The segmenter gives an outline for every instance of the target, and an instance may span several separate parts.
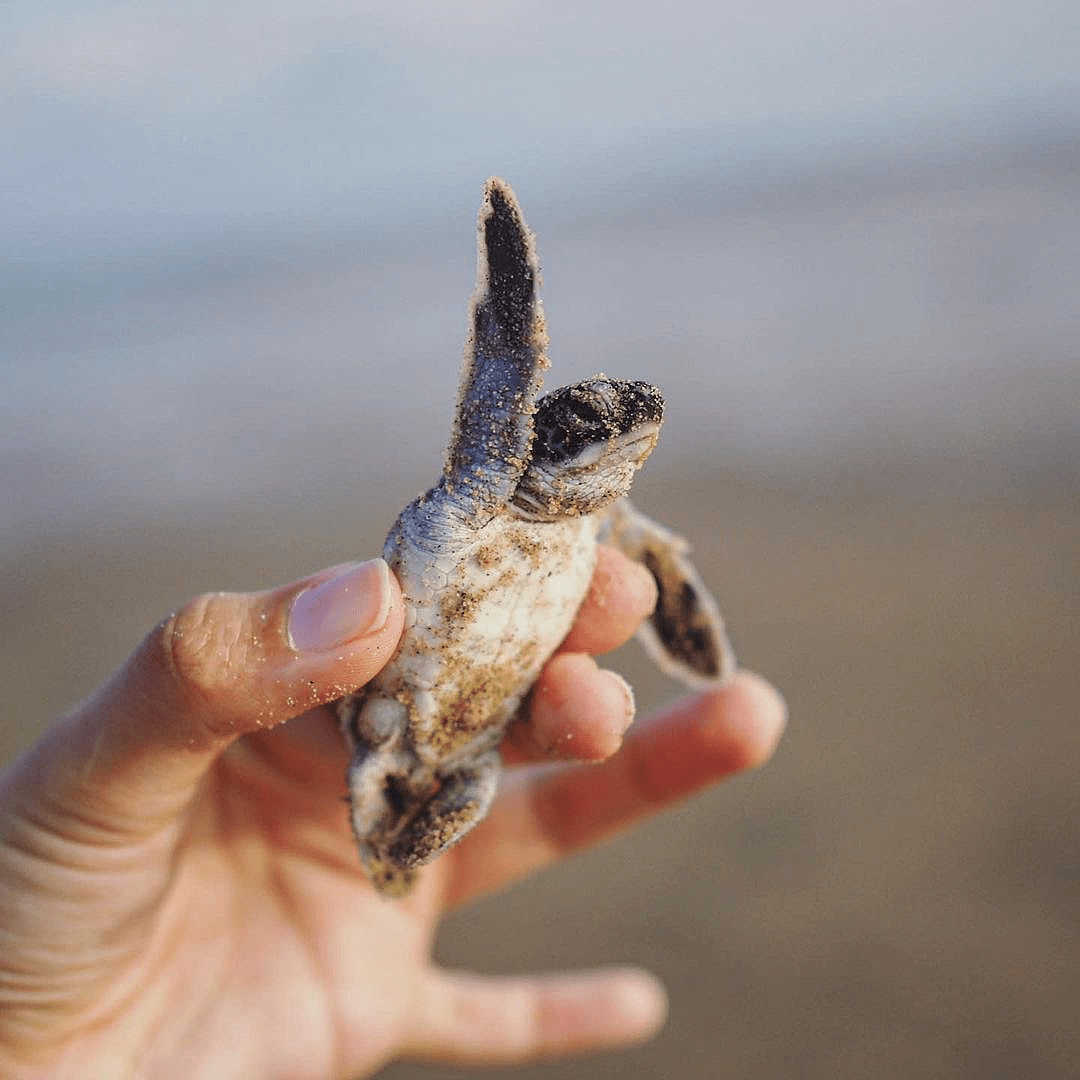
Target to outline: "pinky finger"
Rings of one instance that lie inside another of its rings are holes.
[[[624,1047],[650,1039],[664,1023],[667,1011],[666,993],[653,975],[634,967],[517,977],[491,977],[459,972],[434,970],[427,978],[418,997],[412,1037],[403,1050],[405,1056],[432,1059],[463,1066],[520,1064]]]

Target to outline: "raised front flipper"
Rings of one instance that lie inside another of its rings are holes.
[[[470,329],[452,439],[447,454],[443,482],[468,515],[475,517],[489,516],[504,506],[527,465],[533,434],[533,415],[547,360],[543,353],[547,342],[541,305],[538,297],[539,267],[532,238],[510,186],[496,177],[487,181],[478,226],[478,280],[470,307]]]
[[[655,578],[658,589],[658,601],[653,613],[638,632],[638,637],[656,663],[668,674],[691,686],[703,686],[721,681],[735,670],[735,658],[716,603],[688,557],[689,546],[685,540],[638,511],[627,498],[612,503],[599,537],[646,567]]]

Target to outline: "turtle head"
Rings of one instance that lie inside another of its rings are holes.
[[[664,401],[661,392],[650,383],[597,376],[551,392],[540,400],[534,419],[535,434],[529,464],[512,497],[512,508],[524,517],[537,520],[552,520],[593,512],[629,492],[633,477],[655,447],[663,417]]]

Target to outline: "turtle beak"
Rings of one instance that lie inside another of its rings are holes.
[[[618,440],[621,449],[633,463],[635,468],[640,467],[655,448],[663,420],[665,403],[663,396],[658,388],[646,382],[636,381],[624,384],[623,395],[624,414],[627,424],[625,431]]]
[[[647,422],[636,426],[622,436],[617,441],[618,452],[632,462],[635,468],[639,468],[649,456],[655,447],[659,438],[660,424],[656,422]]]

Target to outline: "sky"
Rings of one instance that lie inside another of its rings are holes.
[[[233,253],[297,239],[326,244],[342,232],[372,236],[406,209],[422,230],[472,204],[477,184],[490,172],[527,180],[537,199],[564,203],[586,186],[596,200],[696,169],[733,175],[790,159],[978,139],[1015,127],[1080,123],[1080,7],[1072,0],[778,0],[552,3],[413,0],[393,4],[328,0],[240,0],[190,3],[6,0],[0,18],[0,224],[9,260],[4,282],[23,286],[211,252]]]

